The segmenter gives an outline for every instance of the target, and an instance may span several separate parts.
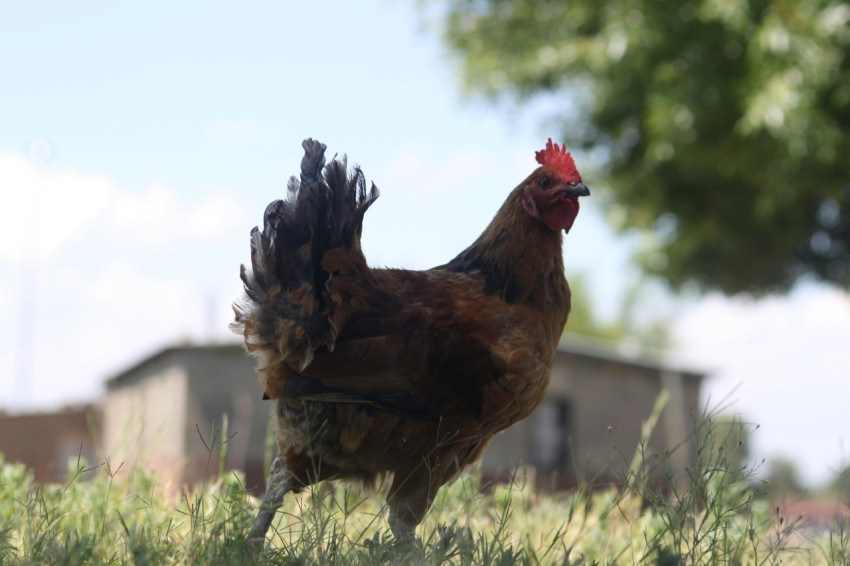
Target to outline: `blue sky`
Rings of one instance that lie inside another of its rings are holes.
[[[287,177],[298,169],[301,139],[314,136],[359,164],[384,193],[366,217],[363,246],[371,264],[422,268],[447,261],[480,233],[511,188],[534,168],[533,152],[558,133],[545,128],[543,107],[517,110],[462,99],[452,64],[440,44],[438,25],[410,1],[369,0],[364,2],[223,4],[218,2],[70,3],[46,1],[0,2],[0,317],[0,407],[37,410],[96,398],[106,377],[156,349],[181,340],[228,339],[229,303],[239,295],[238,265],[247,260],[247,235],[269,201],[282,195]],[[847,452],[841,441],[850,424],[840,400],[849,398],[850,301],[844,293],[806,284],[789,297],[752,301],[713,296],[657,305],[673,316],[674,360],[715,371],[705,391],[717,400],[736,388],[733,409],[763,425],[755,440],[756,455],[782,454],[801,461],[808,481],[824,480]],[[617,239],[605,225],[602,199],[590,198],[566,242],[567,271],[587,274],[598,311],[610,315],[619,293],[635,274],[626,260],[637,239]],[[586,181],[594,188],[594,170],[576,156]]]

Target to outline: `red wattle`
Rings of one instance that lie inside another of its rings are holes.
[[[579,210],[579,204],[577,199],[568,198],[564,200],[557,200],[547,205],[541,216],[542,219],[548,228],[554,231],[562,230],[569,231],[574,222]]]

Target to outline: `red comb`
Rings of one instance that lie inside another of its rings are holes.
[[[536,159],[539,164],[552,168],[559,172],[563,180],[581,182],[581,177],[577,170],[571,154],[567,151],[565,146],[561,146],[553,143],[550,137],[544,150],[535,152]]]

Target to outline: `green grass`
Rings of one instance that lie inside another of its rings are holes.
[[[288,499],[276,519],[265,552],[255,559],[246,552],[245,536],[257,507],[257,500],[245,492],[239,474],[224,473],[219,480],[175,496],[165,496],[152,476],[140,470],[119,474],[108,461],[98,467],[94,479],[82,480],[87,464],[75,461],[74,472],[64,485],[37,486],[23,466],[0,461],[0,564],[242,564],[265,563],[310,564],[610,564],[850,564],[850,539],[846,525],[836,524],[830,532],[811,532],[793,518],[781,517],[759,495],[751,469],[730,467],[729,442],[718,438],[709,418],[697,429],[699,452],[695,465],[678,473],[665,470],[664,455],[647,454],[642,448],[627,462],[621,488],[589,489],[586,485],[570,492],[547,494],[534,490],[532,474],[519,472],[512,483],[482,490],[473,472],[439,492],[435,505],[418,532],[421,547],[395,545],[386,524],[382,498],[343,485],[325,486]],[[646,438],[653,427],[651,418],[643,432]],[[650,476],[650,470],[660,470],[661,476]]]

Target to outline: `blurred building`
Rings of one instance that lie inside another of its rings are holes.
[[[580,481],[601,484],[621,479],[639,444],[642,424],[649,417],[662,390],[668,390],[669,402],[643,451],[654,460],[653,454],[669,454],[668,463],[675,469],[682,469],[696,456],[696,437],[693,433],[700,420],[700,387],[704,375],[698,372],[670,367],[635,353],[619,350],[604,342],[571,336],[559,345],[547,395],[532,415],[496,436],[483,457],[482,469],[485,476],[502,479],[518,465],[530,465],[536,469],[538,484],[569,488]]]
[[[107,390],[102,406],[104,427],[103,449],[113,462],[123,462],[128,469],[144,466],[154,470],[167,485],[173,488],[214,478],[218,472],[223,448],[226,468],[245,471],[247,487],[261,490],[264,484],[263,471],[265,439],[267,435],[270,403],[262,401],[253,361],[249,359],[239,344],[194,346],[184,345],[166,348],[142,360],[107,381]]]
[[[101,454],[109,459],[114,469],[121,462],[127,471],[142,465],[155,471],[165,485],[174,489],[215,477],[218,471],[223,440],[226,468],[245,470],[247,488],[262,492],[264,481],[263,467],[267,460],[270,402],[262,401],[252,359],[246,356],[240,344],[184,345],[166,348],[142,360],[108,380],[106,394],[99,409],[102,414]],[[633,455],[640,436],[641,424],[649,415],[662,388],[670,392],[670,401],[647,446],[648,453],[672,451],[671,463],[683,467],[695,454],[693,434],[702,374],[675,369],[595,343],[571,338],[559,347],[548,392],[541,406],[527,419],[495,437],[482,461],[483,475],[495,479],[507,477],[517,464],[530,464],[538,469],[538,478],[560,487],[572,485],[579,479],[609,481]],[[58,427],[38,433],[41,438],[55,438],[53,469],[82,441],[86,428]],[[51,465],[31,454],[9,450],[8,437],[0,437],[0,452],[34,466],[40,479],[59,479],[48,472]],[[32,415],[32,425],[41,418],[45,423],[59,417]],[[25,438],[31,433],[18,432],[18,438]]]
[[[99,460],[96,440],[101,424],[100,407],[93,405],[85,405],[77,407],[67,407],[55,412],[43,412],[24,414],[0,414],[0,453],[6,461],[25,463],[34,473],[35,480],[40,483],[63,482],[82,465],[95,466]]]

